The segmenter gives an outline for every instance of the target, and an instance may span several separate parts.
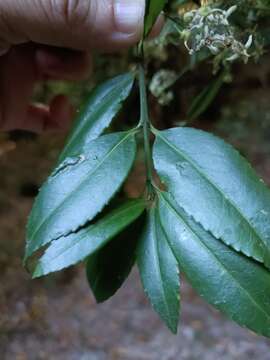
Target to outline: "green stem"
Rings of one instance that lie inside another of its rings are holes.
[[[151,133],[150,128],[151,124],[150,124],[148,108],[146,87],[144,66],[139,65],[139,78],[140,96],[141,116],[139,125],[143,128],[144,147],[145,155],[145,161],[147,176],[147,186],[149,190],[152,186],[153,180],[153,169],[152,154],[150,142],[150,135]]]

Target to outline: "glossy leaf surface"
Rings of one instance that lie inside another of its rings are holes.
[[[139,244],[137,259],[141,278],[146,295],[148,296],[152,305],[155,310],[162,318],[173,333],[176,333],[179,319],[180,297],[180,290],[178,268],[176,260],[170,248],[165,234],[162,228],[157,209],[152,209],[149,211],[147,224]]]
[[[143,215],[130,225],[123,231],[114,238],[106,245],[87,259],[86,269],[88,281],[91,288],[98,303],[104,302],[116,293],[128,276],[135,262],[136,256],[136,249],[144,221],[144,217]]]
[[[67,157],[78,155],[83,151],[83,147],[92,140],[96,139],[109,125],[121,108],[123,102],[130,94],[134,81],[134,75],[131,73],[127,73],[116,77],[100,85],[93,90],[79,112],[73,128],[63,151],[60,156],[59,162],[61,162]]]
[[[110,200],[124,182],[134,162],[136,151],[135,132],[131,131],[103,136],[89,143],[80,156],[68,159],[64,161],[43,186],[36,200],[28,223],[26,256],[30,256],[33,252],[51,241],[74,232],[96,216]]]
[[[62,237],[52,242],[44,254],[38,262],[34,273],[34,277],[38,277],[57,271],[75,264],[83,260],[88,256],[96,252],[111,240],[111,239],[118,234],[141,215],[145,208],[145,204],[143,200],[134,200],[129,202],[117,209],[94,224],[87,226],[81,230],[66,237]]]
[[[270,304],[269,300],[270,292],[270,274],[263,266],[231,249],[219,240],[215,239],[212,235],[204,230],[200,225],[196,223],[179,207],[175,204],[170,196],[163,193],[160,197],[159,211],[163,229],[166,233],[174,254],[177,258],[181,271],[184,271],[193,287],[211,304],[228,315],[232,319],[241,325],[265,336],[270,336]]]
[[[252,257],[270,267],[270,193],[265,184],[261,181],[245,159],[232,147],[220,139],[208,133],[199,130],[188,128],[176,128],[161,132],[155,131],[157,138],[154,150],[154,156],[155,168],[169,191],[181,207],[207,230],[211,232],[216,238],[221,239],[236,250]]]
[[[145,35],[148,35],[156,21],[159,15],[164,8],[167,2],[167,0],[146,0],[146,5],[145,24]]]

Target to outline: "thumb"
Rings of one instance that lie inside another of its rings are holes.
[[[44,44],[64,47],[82,50],[88,50],[94,48],[105,50],[112,50],[132,45],[140,39],[142,33],[145,7],[145,0],[7,0],[0,0],[0,47],[6,47],[29,41]]]

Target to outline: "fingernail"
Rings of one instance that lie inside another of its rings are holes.
[[[117,29],[117,31],[130,34],[139,32],[142,29],[145,11],[145,0],[115,0],[114,5],[114,12],[115,22]]]

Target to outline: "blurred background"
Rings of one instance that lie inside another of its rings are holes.
[[[152,310],[142,290],[136,268],[114,298],[102,305],[97,306],[86,281],[83,267],[78,266],[40,280],[33,281],[22,265],[27,217],[39,188],[50,172],[64,143],[66,135],[52,134],[38,136],[30,133],[15,131],[8,134],[0,134],[0,338],[0,359],[7,360],[183,360],[269,360],[269,341],[235,325],[201,300],[183,278],[182,283],[182,309],[181,322],[177,336],[171,335]],[[239,61],[226,69],[226,77],[222,66],[213,74],[213,59],[190,58],[183,46],[175,40],[175,33],[168,32],[170,37],[159,39],[148,44],[146,49],[149,71],[149,80],[161,69],[173,71],[179,76],[168,91],[173,90],[174,95],[166,105],[161,105],[153,95],[149,95],[152,121],[157,128],[164,128],[188,124],[215,133],[234,145],[255,167],[260,176],[270,185],[270,57],[259,41],[264,33],[263,41],[267,49],[267,23],[263,14],[263,30],[256,39],[253,58],[245,65]],[[67,94],[77,108],[95,84],[111,76],[125,71],[135,59],[134,52],[107,57],[96,56],[95,75],[83,83],[46,82],[36,89],[34,101],[47,102],[56,94]],[[112,130],[128,128],[137,123],[139,114],[136,87],[123,110],[112,126]],[[132,197],[140,193],[144,180],[144,168],[139,156],[137,166],[125,187],[126,194]],[[237,27],[247,30],[246,24],[238,19]],[[184,1],[176,1],[175,5],[181,12]]]

